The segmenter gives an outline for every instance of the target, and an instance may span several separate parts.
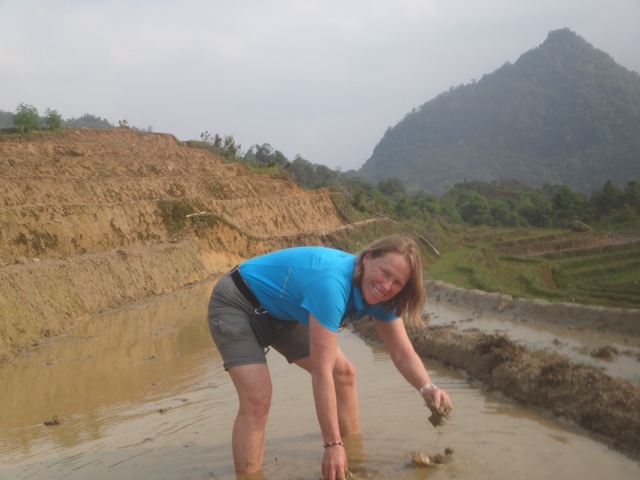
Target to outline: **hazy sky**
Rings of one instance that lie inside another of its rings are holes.
[[[57,110],[66,120],[87,113],[105,118],[115,125],[123,118],[136,127],[174,134],[179,140],[198,139],[203,131],[233,136],[245,152],[251,145],[268,143],[291,160],[298,154],[309,161],[344,170],[357,169],[368,159],[387,128],[396,124],[405,114],[452,87],[478,79],[544,42],[549,31],[567,27],[632,71],[640,71],[640,0],[173,0],[0,0],[0,110],[14,112],[19,103],[34,105],[42,115],[47,107]]]

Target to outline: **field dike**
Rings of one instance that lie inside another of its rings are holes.
[[[425,282],[425,286],[428,297],[438,301],[442,301],[470,309],[497,313],[507,318],[518,320],[527,320],[564,326],[594,330],[603,330],[615,332],[627,335],[640,336],[640,310],[633,309],[608,308],[570,303],[553,303],[543,300],[531,300],[513,297],[499,293],[490,293],[477,290],[466,290],[444,282],[430,280]]]
[[[99,313],[168,293],[222,274],[243,259],[275,249],[296,245],[318,244],[355,250],[376,237],[395,231],[393,223],[377,219],[351,224],[345,220],[334,195],[327,191],[303,191],[287,180],[267,177],[180,142],[170,135],[137,132],[124,128],[100,130],[81,129],[29,137],[0,137],[0,362],[9,362],[46,340]],[[462,370],[489,388],[568,420],[600,437],[617,448],[640,455],[640,388],[588,367],[573,365],[565,359],[528,351],[502,337],[479,333],[461,333],[445,328],[426,327],[409,331],[418,353]],[[428,297],[475,309],[499,311],[517,318],[539,318],[561,322],[578,322],[583,328],[610,329],[638,336],[638,311],[619,311],[514,299],[507,296],[459,289],[439,282],[426,282]],[[359,322],[354,328],[361,336],[376,339],[369,322]]]

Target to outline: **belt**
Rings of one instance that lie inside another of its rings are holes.
[[[266,311],[260,304],[260,303],[256,297],[250,289],[240,274],[238,269],[236,266],[231,273],[231,277],[235,284],[239,290],[243,295],[254,307],[258,311]]]

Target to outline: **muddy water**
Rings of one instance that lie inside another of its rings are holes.
[[[234,479],[230,447],[230,433],[235,413],[235,394],[207,331],[204,319],[210,284],[203,285],[129,309],[95,317],[65,337],[38,348],[34,353],[12,364],[0,366],[0,479],[124,479],[128,478],[179,479]],[[363,434],[346,442],[354,478],[406,479],[449,478],[472,479],[556,478],[579,479],[640,479],[640,464],[570,427],[560,425],[531,410],[486,393],[457,372],[427,363],[435,383],[450,390],[456,410],[449,424],[437,430],[430,425],[418,395],[396,372],[383,348],[366,343],[348,331],[340,333],[340,343],[357,367]],[[264,470],[267,479],[318,479],[322,447],[314,411],[308,375],[269,352],[274,388],[273,405],[268,427]],[[409,452],[440,453],[447,447],[455,448],[452,462],[439,469],[410,466]],[[466,323],[489,321],[472,313],[437,307],[434,321]],[[56,414],[67,420],[56,427],[42,424]],[[565,337],[561,342],[576,342],[565,349],[572,353],[583,340]]]

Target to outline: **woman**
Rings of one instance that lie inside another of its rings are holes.
[[[240,406],[232,432],[232,447],[236,473],[249,473],[261,470],[265,443],[265,429],[271,401],[272,387],[264,350],[258,340],[262,330],[271,330],[273,337],[263,342],[282,354],[286,359],[311,373],[314,400],[324,444],[322,471],[324,480],[334,480],[346,477],[347,461],[341,437],[359,432],[359,417],[354,368],[337,344],[337,332],[344,323],[368,315],[374,318],[376,328],[390,354],[395,366],[408,382],[415,387],[426,402],[450,411],[452,406],[447,392],[433,385],[421,359],[415,352],[406,332],[402,316],[411,322],[419,321],[425,298],[420,257],[415,242],[406,236],[390,235],[374,242],[357,255],[323,247],[297,247],[277,251],[245,261],[220,280],[212,292],[208,311],[210,331],[237,391]],[[254,335],[251,317],[258,327]]]

